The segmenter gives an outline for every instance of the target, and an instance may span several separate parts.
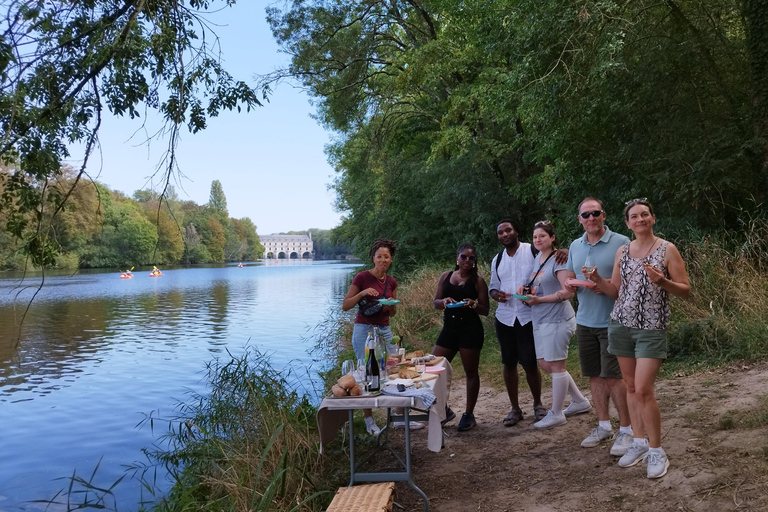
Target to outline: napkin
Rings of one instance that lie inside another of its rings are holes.
[[[396,386],[386,386],[381,389],[381,393],[392,396],[403,396],[420,398],[424,404],[426,409],[429,409],[436,399],[436,397],[432,390],[426,387],[418,389],[414,388],[406,388],[405,391],[401,392],[397,390]]]

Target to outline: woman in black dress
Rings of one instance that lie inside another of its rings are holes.
[[[444,272],[439,279],[433,303],[436,309],[444,309],[444,325],[432,353],[437,356],[445,356],[450,362],[458,352],[466,375],[467,396],[466,401],[466,409],[457,427],[460,432],[473,428],[476,424],[473,412],[479,394],[480,382],[478,370],[480,353],[483,345],[484,331],[479,315],[487,316],[489,312],[489,300],[487,283],[477,273],[476,252],[473,244],[465,243],[458,247],[455,271]],[[446,421],[450,421],[456,415],[448,408]],[[464,303],[459,306],[450,306],[458,303]]]

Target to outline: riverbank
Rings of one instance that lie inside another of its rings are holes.
[[[662,367],[658,388],[664,434],[663,443],[672,461],[671,473],[656,483],[647,480],[639,467],[623,470],[617,467],[607,444],[593,450],[582,450],[579,444],[594,426],[594,414],[583,415],[550,432],[536,432],[532,427],[532,411],[522,384],[521,396],[527,418],[515,427],[505,428],[500,424],[509,407],[502,383],[500,357],[492,326],[493,311],[484,321],[486,337],[480,365],[482,392],[476,413],[479,428],[459,435],[454,424],[446,426],[446,449],[436,454],[426,451],[426,443],[418,441],[425,432],[415,432],[414,465],[417,484],[431,497],[433,510],[449,511],[480,510],[600,510],[610,507],[625,510],[658,510],[659,499],[679,510],[724,509],[745,505],[761,507],[768,474],[768,444],[764,441],[768,428],[768,395],[760,394],[768,379],[768,339],[765,319],[768,280],[748,252],[729,252],[708,241],[681,246],[688,265],[693,291],[690,301],[673,300],[673,323],[669,338],[671,358]],[[306,410],[292,434],[302,437],[293,444],[299,447],[301,465],[273,453],[273,442],[250,447],[247,458],[224,450],[179,481],[178,491],[188,492],[191,477],[200,496],[195,508],[219,510],[224,502],[235,510],[246,510],[247,500],[237,499],[226,484],[210,492],[214,474],[261,475],[238,488],[242,494],[258,497],[258,503],[273,510],[320,511],[328,504],[336,487],[346,485],[348,474],[348,451],[340,434],[322,457],[312,453],[318,441],[312,410]],[[407,347],[430,350],[442,324],[442,312],[432,309],[435,283],[443,268],[427,265],[399,278],[400,306],[392,324],[394,332],[404,337]],[[333,317],[323,324],[318,350],[331,369],[324,375],[326,384],[338,378],[339,361],[351,357],[349,321]],[[459,360],[455,360],[451,404],[456,413],[462,413],[464,379]],[[421,510],[421,504],[409,488],[398,483],[398,503],[406,510]],[[571,347],[568,366],[584,391],[589,383],[579,376],[575,347]],[[236,407],[243,416],[253,409],[283,408],[281,401]],[[157,510],[177,509],[185,503],[171,498]],[[370,436],[360,435],[361,452],[373,450]],[[299,483],[285,493],[282,482],[289,478]],[[737,479],[746,464],[750,476]],[[549,390],[548,377],[544,376],[544,390]],[[386,459],[377,459],[376,464],[387,465]],[[394,435],[396,444],[403,436]],[[238,467],[229,467],[237,459]]]

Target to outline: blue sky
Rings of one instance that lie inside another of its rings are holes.
[[[314,228],[329,229],[339,224],[341,215],[332,208],[334,194],[326,189],[335,172],[327,162],[324,147],[332,138],[310,116],[314,111],[306,94],[290,83],[282,83],[274,90],[269,103],[248,113],[227,113],[210,120],[206,131],[193,135],[184,131],[177,153],[181,170],[185,176],[176,187],[180,197],[203,204],[208,201],[212,179],[221,181],[227,200],[230,217],[250,217],[260,234]],[[136,190],[153,186],[158,189],[158,179],[150,180],[166,148],[166,139],[154,140],[150,145],[142,144],[148,134],[162,127],[157,119],[148,118],[146,132],[142,126],[145,120],[109,117],[103,120],[100,136],[101,152],[96,152],[89,165],[89,174],[112,189],[121,191],[130,196]],[[208,19],[219,25],[214,29],[220,39],[225,66],[235,78],[253,83],[255,74],[267,73],[288,64],[288,56],[279,52],[265,19],[266,1],[241,0],[234,6],[209,15]],[[73,157],[80,154],[73,150]]]

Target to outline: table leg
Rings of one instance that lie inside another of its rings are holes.
[[[354,434],[354,420],[353,416],[354,410],[350,409],[349,412],[349,420],[348,424],[349,436],[349,445],[350,467],[350,481],[349,486],[353,486],[355,483],[355,466],[354,445],[355,441]]]

